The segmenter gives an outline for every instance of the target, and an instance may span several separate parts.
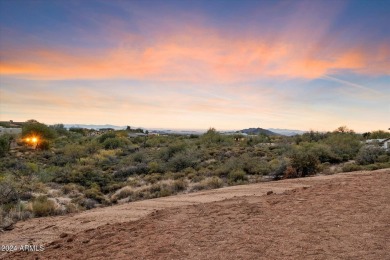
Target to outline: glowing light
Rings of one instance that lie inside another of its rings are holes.
[[[38,138],[34,137],[32,139],[33,144],[34,142],[35,144],[38,140]]]
[[[26,140],[25,138],[26,142],[30,142],[30,138],[26,138]]]

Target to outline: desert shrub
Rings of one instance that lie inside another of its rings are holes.
[[[377,163],[365,166],[364,167],[365,170],[374,170],[379,169],[390,168],[390,162],[386,162],[384,163]]]
[[[76,204],[72,203],[67,203],[65,206],[65,213],[75,213],[80,211],[79,207]]]
[[[74,183],[70,183],[68,184],[64,184],[66,185],[62,186],[61,190],[64,194],[69,195],[77,194],[84,191],[84,188],[81,186]]]
[[[379,155],[376,161],[380,163],[383,163],[390,162],[390,156],[386,154],[381,154],[383,155]]]
[[[21,220],[25,220],[33,217],[33,214],[30,209],[28,209],[24,203],[17,203],[7,212],[6,216],[12,220],[14,222],[20,221]]]
[[[319,161],[316,155],[315,155],[309,151],[302,147],[298,147],[293,150],[293,151],[290,158],[291,160],[291,166],[296,172],[296,176],[292,175],[294,174],[289,174],[288,177],[303,177],[314,174],[318,171]]]
[[[380,155],[385,155],[385,152],[381,147],[377,146],[363,146],[359,151],[359,152],[356,157],[356,162],[361,165],[373,164],[374,163],[378,161]]]
[[[322,143],[304,143],[300,146],[305,146],[308,151],[309,152],[313,154],[318,158],[321,163],[328,162],[333,163],[337,163],[341,161],[341,158],[339,157],[334,153],[329,145]]]
[[[8,135],[4,135],[0,136],[0,157],[1,157],[5,156],[8,152],[10,148],[10,143],[11,137]]]
[[[343,172],[347,172],[356,171],[362,170],[362,167],[361,166],[354,163],[347,163],[343,165],[342,170]]]
[[[134,153],[132,157],[134,161],[134,162],[143,163],[141,162],[146,162],[147,158],[146,154],[143,152],[137,152],[135,153]]]
[[[201,136],[200,137],[200,141],[203,145],[204,144],[209,147],[211,146],[222,145],[227,145],[232,144],[234,139],[230,136],[225,136],[216,131],[216,129],[214,128],[210,128],[206,133]]]
[[[86,190],[85,191],[84,193],[87,198],[92,199],[100,203],[102,203],[106,202],[106,200],[103,194],[100,190],[97,185],[94,185],[94,186]]]
[[[98,143],[95,141],[92,141],[88,142],[88,143],[84,145],[85,152],[89,155],[91,155],[99,151],[100,148]]]
[[[74,162],[75,161],[74,158],[69,157],[64,155],[54,155],[50,160],[50,164],[55,165],[53,166],[58,166],[63,167]]]
[[[216,189],[222,187],[223,187],[223,181],[218,177],[214,176],[210,178],[209,178],[204,181],[204,184],[208,187],[212,189]]]
[[[12,182],[8,181],[1,181],[0,184],[0,205],[16,202],[19,198],[19,195],[14,184]]]
[[[45,169],[41,169],[37,174],[38,180],[44,183],[51,182],[54,180],[55,176],[55,169],[51,168],[47,168]]]
[[[150,187],[149,191],[151,195],[153,198],[169,196],[173,194],[172,188],[168,185],[164,183],[160,183],[158,184],[154,184]]]
[[[130,176],[137,174],[147,174],[149,171],[148,165],[144,164],[145,163],[141,163],[134,166],[123,167],[123,168],[116,171],[115,171],[113,175],[116,180],[125,180]]]
[[[22,136],[24,137],[30,135],[34,135],[44,139],[52,139],[56,137],[56,133],[54,129],[51,128],[44,124],[38,122],[34,120],[28,120],[22,127]]]
[[[278,159],[273,160],[273,164],[271,165],[272,169],[272,173],[270,175],[276,180],[280,179],[284,176],[286,171],[289,164],[288,160],[285,158],[281,158],[283,159],[277,160]]]
[[[268,174],[271,170],[268,166],[268,165],[266,161],[262,161],[258,158],[250,158],[248,154],[244,154],[237,159],[235,161],[235,165],[239,168],[243,169],[246,173],[251,175],[258,174]]]
[[[349,132],[335,132],[330,135],[325,139],[324,140],[325,143],[329,145],[331,149],[337,157],[344,161],[346,161],[354,158],[357,154],[358,153],[361,146],[360,139],[359,141],[359,136],[353,133]]]
[[[128,139],[117,137],[113,137],[115,138],[109,138],[105,139],[105,140],[102,144],[104,148],[105,149],[107,150],[111,149],[115,149],[124,147],[129,144],[130,144],[130,141],[126,140]]]
[[[64,156],[71,159],[72,163],[73,162],[80,159],[82,157],[88,156],[87,155],[87,154],[84,146],[75,144],[69,144],[65,146],[63,150]]]
[[[157,173],[152,173],[154,174],[149,174],[144,177],[144,181],[145,181],[152,184],[156,183],[162,179],[162,175]]]
[[[233,169],[228,175],[228,182],[232,184],[235,183],[240,183],[246,181],[248,179],[245,173],[246,172],[241,169]]]
[[[116,193],[112,196],[112,200],[116,201],[122,199],[127,198],[134,195],[134,191],[133,191],[132,187],[127,186],[125,187],[124,187],[115,192]]]
[[[178,192],[186,190],[188,186],[188,184],[184,179],[174,180],[172,187],[173,189],[173,191]]]
[[[174,155],[168,164],[170,169],[175,172],[178,172],[185,169],[186,168],[191,167],[195,167],[196,163],[197,163],[191,154],[183,153],[182,152]]]
[[[160,154],[160,158],[165,161],[167,161],[173,157],[176,154],[185,150],[186,147],[184,143],[180,142],[179,142],[172,144],[165,148],[161,150]]]
[[[156,161],[153,161],[148,163],[149,172],[152,173],[164,173],[165,171],[163,167],[163,165]]]
[[[284,178],[295,178],[300,177],[297,172],[297,170],[290,165],[289,164],[286,168],[286,170],[284,172]]]
[[[42,142],[41,140],[37,146],[37,150],[38,149],[46,151],[50,149],[51,145],[51,143],[47,140],[42,140]]]
[[[98,136],[98,140],[100,143],[104,143],[107,139],[113,138],[116,138],[116,134],[113,132],[109,132],[107,133],[106,133],[102,135],[99,138]]]
[[[46,216],[55,215],[56,211],[55,203],[51,200],[50,200],[45,196],[40,196],[36,198],[35,198],[32,203],[32,211],[35,217],[42,217]]]
[[[79,205],[85,208],[86,209],[91,209],[95,208],[98,203],[96,200],[89,198],[85,198],[87,199],[81,199],[79,203]]]
[[[98,184],[100,187],[104,187],[108,185],[112,180],[112,179],[111,175],[107,172],[99,171],[96,169],[92,167],[87,166],[83,166],[73,170],[68,180],[68,182],[70,182],[78,184],[85,187],[89,187],[94,183]]]

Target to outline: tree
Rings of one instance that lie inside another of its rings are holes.
[[[294,149],[291,155],[291,165],[292,169],[291,169],[294,174],[285,174],[290,176],[285,176],[287,177],[305,177],[309,175],[311,175],[317,172],[318,170],[319,163],[320,163],[316,155],[305,149],[301,147],[296,148],[298,149]]]
[[[355,132],[351,129],[350,129],[346,126],[341,126],[339,127],[332,132],[337,133],[353,133]]]
[[[355,134],[353,130],[350,130],[346,127],[339,127],[324,140],[324,143],[328,144],[333,152],[340,158],[344,161],[354,158],[357,154],[361,146],[360,140],[362,136]]]
[[[53,129],[58,133],[56,134],[63,135],[67,135],[68,133],[67,129],[65,128],[63,124],[55,124],[49,127]]]
[[[44,124],[40,123],[35,120],[29,120],[23,125],[22,130],[22,136],[24,137],[34,135],[44,139],[50,140],[55,138],[56,134],[55,130],[51,128]]]
[[[378,131],[373,131],[370,135],[370,139],[381,139],[390,138],[390,133],[386,132],[382,130],[376,130]]]

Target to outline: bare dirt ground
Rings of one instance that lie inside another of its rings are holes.
[[[0,245],[46,244],[43,252],[20,252],[0,255],[5,259],[390,259],[390,169],[368,172],[358,172],[238,186],[131,203],[88,211],[68,216],[35,219],[18,223],[14,230],[0,234]],[[264,196],[270,190],[272,194]]]

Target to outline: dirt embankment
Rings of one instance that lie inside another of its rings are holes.
[[[44,252],[20,252],[4,255],[7,259],[93,259],[337,259],[390,259],[390,169],[371,172],[361,172],[240,186],[133,203],[89,211],[71,216],[35,219],[18,224],[13,231],[1,234],[1,244],[20,244],[28,239],[34,244],[56,240],[47,244]],[[272,189],[273,193],[267,196],[262,196]]]

